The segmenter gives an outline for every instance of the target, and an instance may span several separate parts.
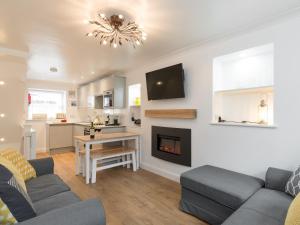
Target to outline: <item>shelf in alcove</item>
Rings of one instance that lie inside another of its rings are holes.
[[[258,124],[241,123],[237,123],[225,122],[221,123],[217,122],[213,122],[211,123],[210,124],[210,125],[225,126],[232,126],[243,127],[247,127],[264,128],[269,128],[274,129],[278,127],[275,125]]]
[[[273,86],[264,86],[263,87],[259,87],[245,88],[235,89],[223,90],[219,90],[213,92],[216,94],[225,94],[227,93],[232,94],[249,93],[268,93],[273,91]]]

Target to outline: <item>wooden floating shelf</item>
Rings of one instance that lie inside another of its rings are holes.
[[[147,117],[158,118],[162,118],[179,119],[195,119],[197,116],[197,110],[195,109],[159,109],[157,110],[145,110],[145,116]]]

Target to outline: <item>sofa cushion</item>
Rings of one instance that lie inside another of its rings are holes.
[[[11,172],[5,167],[1,165],[0,166],[0,197],[12,214],[16,219],[19,222],[32,218],[36,216],[36,214],[33,208],[31,200],[25,190],[18,183]]]
[[[289,207],[287,215],[285,221],[285,225],[300,225],[300,194],[298,194],[295,199],[294,199]]]
[[[35,202],[52,196],[63,192],[69,191],[70,189],[62,180],[61,178],[54,174],[50,174],[48,175],[44,175],[33,179],[26,182],[27,191],[32,201]]]
[[[286,193],[287,193],[295,197],[299,192],[300,194],[300,167],[298,167],[292,174],[291,176],[286,184]]]
[[[64,192],[47,198],[36,202],[34,202],[34,207],[36,210],[37,215],[40,215],[55,209],[61,208],[78,202],[81,200],[72,192],[70,191],[66,192]]]
[[[20,152],[20,151],[13,149],[5,149],[0,152],[0,156],[1,156],[12,162],[13,164],[16,168],[21,174],[24,180],[26,181],[35,177],[36,177],[36,173],[34,168],[32,166]]]
[[[16,218],[13,216],[10,210],[4,202],[3,202],[1,198],[0,199],[0,224],[5,224],[9,225],[12,224],[16,224],[17,222]]]
[[[247,201],[231,216],[225,221],[223,225],[241,225],[239,224],[248,225],[255,225],[259,224],[268,225],[283,225],[284,223],[289,206],[291,203],[293,198],[283,192],[263,188],[257,192]]]
[[[283,223],[281,223],[278,221],[270,217],[265,216],[262,214],[251,209],[246,209],[242,208],[238,210],[223,223],[222,225],[283,225]]]
[[[234,210],[238,209],[243,203],[259,189],[264,185],[264,181],[260,179],[242,174],[220,168],[215,167],[207,165],[205,166],[199,167],[189,171],[182,174],[180,180],[182,186],[230,208]]]

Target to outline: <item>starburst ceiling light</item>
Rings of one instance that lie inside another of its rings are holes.
[[[96,29],[91,32],[86,34],[88,37],[92,37],[99,38],[101,45],[106,45],[108,44],[116,48],[123,45],[126,42],[131,43],[134,48],[144,43],[142,42],[147,39],[147,35],[135,22],[127,21],[126,22],[124,16],[120,14],[118,15],[113,15],[108,18],[102,13],[98,13],[98,20],[94,20],[88,21],[89,24],[96,25],[98,29]]]

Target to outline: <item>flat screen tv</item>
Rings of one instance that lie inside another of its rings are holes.
[[[172,66],[161,69],[146,73],[147,92],[148,96],[148,100],[170,99],[175,98],[183,98],[185,97],[184,86],[184,72],[182,64],[178,64]]]

